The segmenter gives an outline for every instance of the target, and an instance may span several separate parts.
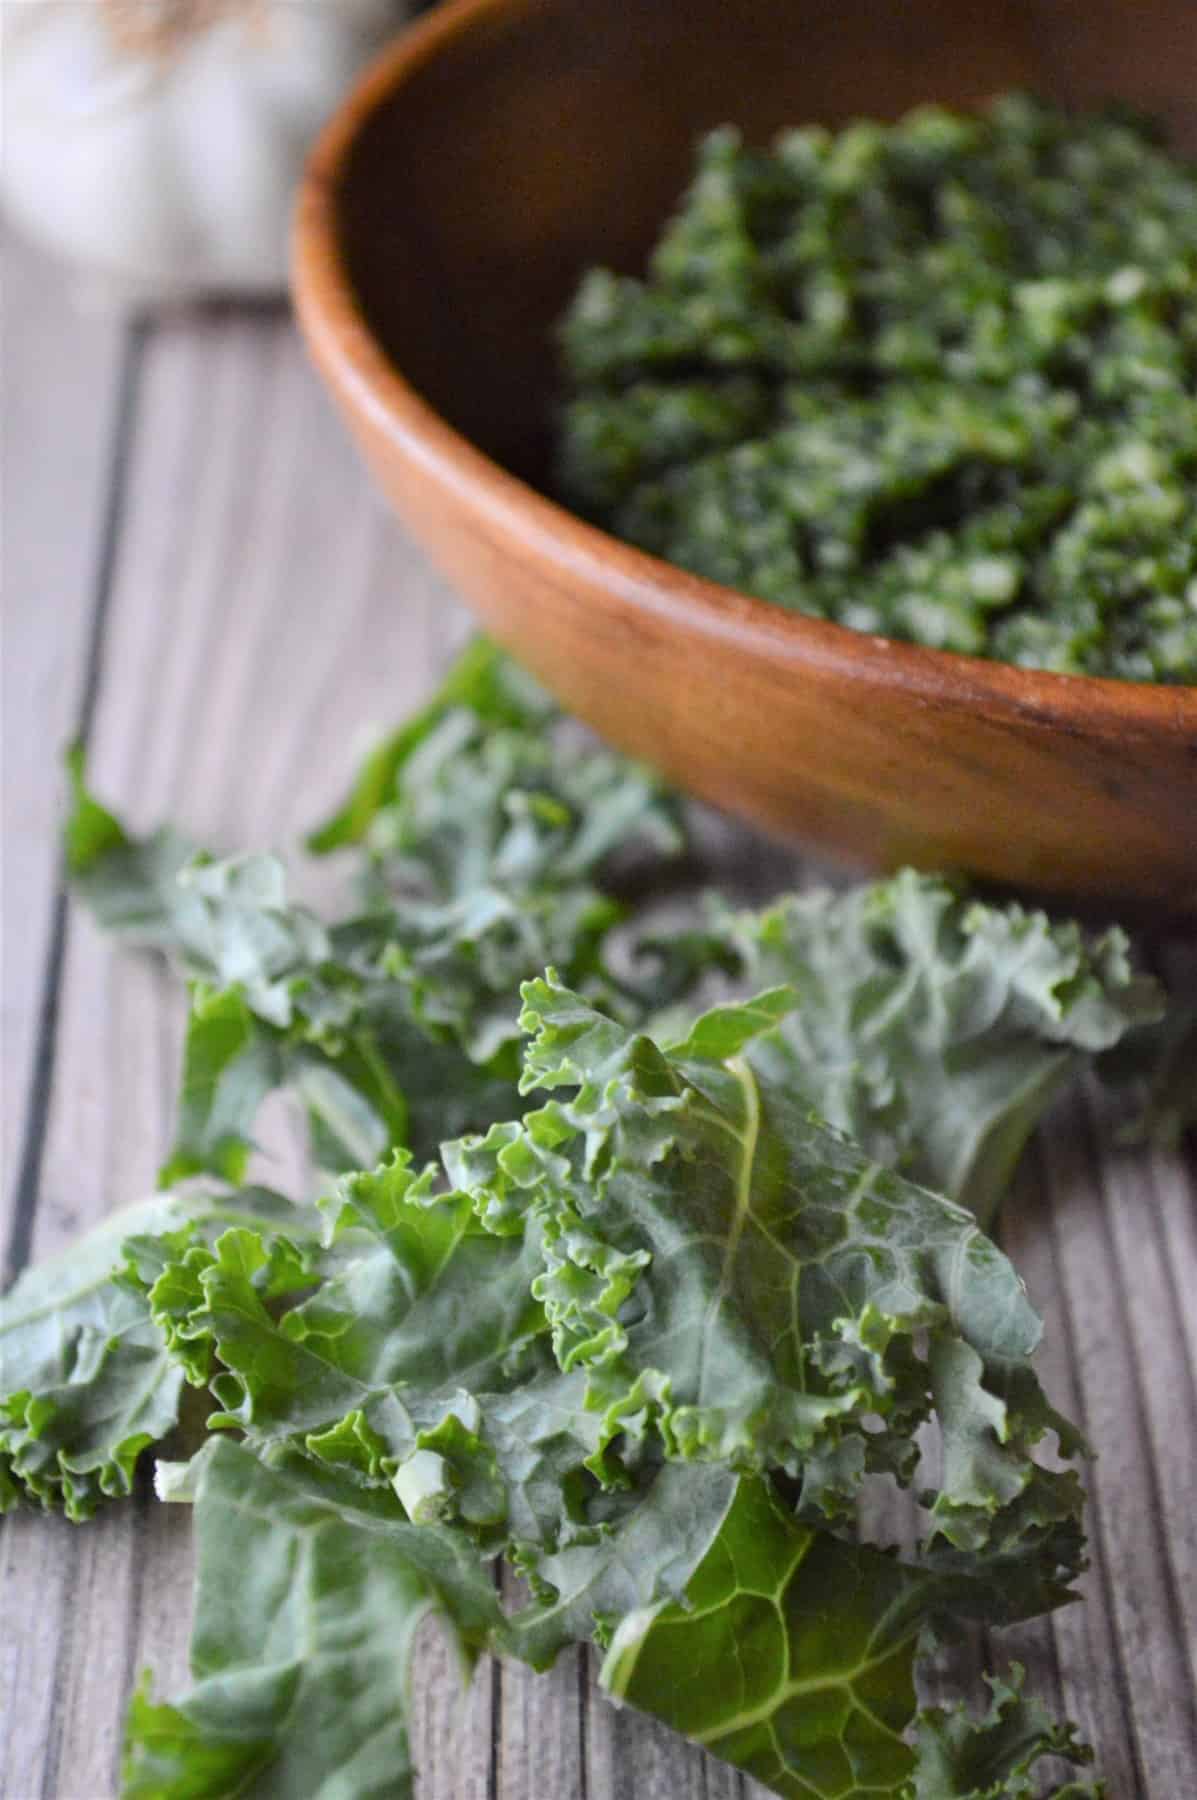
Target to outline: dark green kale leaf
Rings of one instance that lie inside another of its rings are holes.
[[[1015,1663],[1009,1681],[987,1676],[993,1699],[985,1717],[973,1723],[962,1708],[928,1708],[919,1714],[917,1739],[919,1758],[914,1800],[1030,1800],[1045,1793],[1035,1777],[1035,1764],[1043,1757],[1058,1757],[1083,1766],[1093,1762],[1092,1750],[1078,1741],[1072,1727],[1053,1720],[1039,1703],[1023,1694],[1024,1670]],[[1105,1786],[1095,1782],[1071,1782],[1052,1788],[1046,1800],[1101,1800]]]
[[[1024,1800],[1033,1793],[1031,1767],[1044,1754],[1088,1764],[1093,1753],[1020,1692],[1020,1671],[1012,1687],[996,1681],[994,1710],[977,1726],[960,1713],[918,1712],[915,1677],[920,1629],[941,1603],[936,1578],[865,1545],[850,1544],[795,1522],[760,1478],[743,1478],[715,1542],[690,1581],[683,1602],[666,1602],[626,1615],[614,1635],[599,1677],[605,1690],[648,1711],[790,1800]],[[1098,1800],[1096,1787],[1055,1789],[1061,1800]]]

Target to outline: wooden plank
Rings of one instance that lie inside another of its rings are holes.
[[[1111,1611],[1107,1567],[1099,1548],[1097,1563],[1080,1582],[1081,1602],[1043,1620],[1001,1635],[1001,1650],[1024,1663],[1048,1703],[1075,1720],[1088,1741],[1100,1747],[1111,1794],[1139,1795],[1121,1695],[1112,1693],[1112,1673],[1117,1667],[1116,1625]],[[1041,1143],[1032,1148],[1001,1216],[1001,1240],[1026,1282],[1031,1299],[1045,1320],[1044,1339],[1037,1358],[1038,1373],[1050,1400],[1065,1416],[1086,1425],[1074,1362],[1075,1353],[1057,1251],[1060,1230],[1073,1242],[1087,1214],[1082,1191],[1064,1184],[1046,1162]],[[1044,1141],[1064,1128],[1057,1108],[1046,1125]],[[1090,1505],[1086,1519],[1091,1539],[1094,1519]]]
[[[557,1800],[587,1800],[587,1717],[591,1701],[589,1671],[584,1650],[564,1651],[550,1670],[539,1675],[513,1661],[496,1668],[497,1685],[492,1723],[494,1796],[550,1794]],[[501,1579],[504,1609],[511,1614],[530,1600],[530,1589],[512,1570],[504,1570]]]
[[[650,1719],[628,1707],[616,1706],[595,1690],[588,1718],[588,1791],[594,1800],[702,1800],[708,1793],[711,1800],[730,1800],[738,1793],[737,1778],[731,1771]],[[597,1674],[597,1659],[592,1657],[592,1674]],[[713,1785],[707,1787],[708,1772]]]
[[[550,1671],[539,1675],[514,1663],[502,1665],[494,1719],[495,1762],[494,1791],[497,1796],[534,1795],[553,1796],[553,1800],[586,1800],[588,1793],[588,1720],[591,1713],[590,1678],[584,1651],[564,1651]]]
[[[386,726],[423,692],[461,630],[438,583],[416,563],[367,489],[282,317],[215,315],[157,326],[147,342],[128,499],[101,659],[89,761],[94,781],[142,827],[169,813],[200,838],[231,846],[297,833],[336,798],[359,742]],[[3,1789],[17,1800],[41,1793],[87,1798],[112,1792],[127,1689],[138,1668],[152,1663],[165,1692],[182,1685],[189,1614],[189,1524],[185,1511],[134,1504],[116,1508],[84,1530],[26,1516],[7,1522],[1,1553],[5,1590],[4,1717],[11,1722]],[[171,1127],[182,1003],[177,987],[154,965],[116,952],[74,913],[65,938],[59,1044],[31,1250],[40,1259],[151,1184]],[[479,1719],[424,1789],[431,1800],[483,1788],[457,1771],[491,1755],[487,1683]],[[427,1670],[443,1718],[446,1670],[435,1657]]]
[[[1016,1201],[1005,1208],[1004,1239],[1049,1327],[1040,1362],[1045,1385],[1058,1406],[1081,1424],[1098,1456],[1088,1475],[1092,1568],[1083,1585],[1084,1601],[1024,1634],[1012,1634],[1014,1649],[1045,1648],[1049,1630],[1062,1703],[1094,1743],[1111,1792],[1161,1800],[1185,1793],[1197,1758],[1193,1697],[1192,1460],[1197,1433],[1184,1328],[1173,1295],[1193,1292],[1197,1261],[1174,1263],[1168,1281],[1166,1239],[1149,1178],[1153,1158],[1117,1150],[1106,1108],[1072,1097],[1055,1111]],[[1179,1156],[1153,1160],[1192,1208],[1197,1192]]]
[[[119,413],[125,327],[119,315],[82,311],[59,269],[6,234],[2,244],[5,271],[0,396],[0,440],[5,446],[0,518],[5,596],[4,656],[0,661],[0,728],[2,748],[0,906],[20,949],[6,957],[0,1000],[0,1077],[8,1101],[0,1111],[0,1192],[7,1207],[14,1206],[24,1111],[33,1075],[33,1051],[39,1020],[53,996],[53,970],[48,967],[56,933],[57,848],[53,823],[59,803],[59,753],[80,723],[110,491],[111,452]]]
[[[435,1622],[422,1628],[414,1660],[412,1749],[419,1776],[417,1783],[418,1800],[494,1800],[496,1759],[493,1721],[500,1715],[500,1669],[489,1659],[482,1659],[464,1691],[460,1669]]]
[[[1156,1520],[1161,1581],[1168,1591],[1169,1605],[1163,1619],[1153,1621],[1153,1638],[1158,1637],[1169,1664],[1169,1683],[1159,1699],[1168,1710],[1167,1734],[1174,1738],[1177,1767],[1197,1768],[1197,1488],[1197,1381],[1183,1320],[1197,1286],[1197,1258],[1175,1259],[1166,1229],[1161,1194],[1187,1187],[1190,1224],[1197,1213],[1197,1187],[1190,1182],[1180,1154],[1141,1151],[1107,1145],[1094,1161],[1103,1245],[1110,1268],[1125,1272],[1119,1301],[1127,1352],[1126,1367],[1145,1434],[1145,1463]],[[1091,1103],[1090,1127],[1102,1134],[1102,1108]]]
[[[0,1137],[6,1267],[23,1257],[41,1150],[39,1129],[52,1070],[66,920],[58,888],[57,815],[62,801],[58,753],[86,719],[91,655],[103,592],[103,568],[120,496],[117,482],[122,400],[129,386],[129,328],[118,315],[79,311],[60,270],[19,243],[4,243],[3,438],[7,449],[2,494],[6,634],[0,669],[3,743],[2,906],[5,938],[0,1077],[5,1096]],[[0,1538],[0,1583],[15,1568],[30,1600],[61,1591],[62,1572],[72,1569],[78,1541],[64,1522],[12,1519]],[[17,1720],[20,1695],[36,1691],[35,1721],[50,1704],[53,1671],[46,1656],[48,1615],[36,1613],[34,1630],[9,1627],[0,1636],[0,1716]],[[41,1752],[32,1723],[17,1736],[3,1779],[15,1796],[42,1791]]]

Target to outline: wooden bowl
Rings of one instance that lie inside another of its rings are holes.
[[[763,826],[859,863],[954,869],[1049,894],[1197,913],[1197,690],[1047,674],[894,642],[803,617],[679,571],[580,521],[540,492],[554,384],[551,326],[587,265],[637,269],[684,185],[696,135],[729,120],[760,140],[786,124],[895,114],[928,99],[965,107],[1020,85],[1077,104],[1118,96],[1165,117],[1180,143],[1197,150],[1197,18],[1189,0],[722,0],[469,0],[429,16],[383,54],[327,129],[311,161],[298,212],[294,257],[298,308],[312,354],[376,476],[407,526],[495,636],[607,739],[655,764],[690,790]]]

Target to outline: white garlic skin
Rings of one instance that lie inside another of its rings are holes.
[[[0,158],[0,195],[9,218],[29,236],[143,299],[174,300],[217,295],[268,296],[286,289],[290,213],[295,187],[312,140],[360,69],[404,16],[397,0],[226,0],[225,10],[164,49],[124,43],[105,15],[109,0],[0,0],[3,39],[3,154]]]

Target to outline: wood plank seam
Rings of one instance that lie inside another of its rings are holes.
[[[578,1760],[579,1800],[589,1800],[588,1755],[588,1709],[591,1699],[591,1689],[588,1660],[584,1652],[577,1654],[577,1688],[579,1755]]]
[[[1019,1208],[1023,1217],[1034,1202],[1036,1190],[1050,1192],[1044,1185],[1046,1177],[1040,1126],[1033,1135],[1013,1178],[1010,1189],[997,1214],[991,1231],[996,1242],[1018,1269],[1020,1257],[1007,1241],[1006,1220]],[[1057,1716],[1066,1716],[1061,1648],[1056,1632],[1054,1616],[1047,1614],[1038,1622],[1042,1627],[1043,1680],[1050,1686],[1050,1705]],[[992,1672],[1016,1659],[986,1626],[979,1635],[983,1670]],[[1050,1205],[1039,1219],[1039,1228],[1050,1242]],[[1067,1410],[1066,1395],[1049,1391],[1049,1399],[1062,1410]],[[1042,1296],[1032,1295],[1037,1309],[1047,1316],[1042,1306]],[[1072,1367],[1072,1348],[1068,1347],[1068,1361]]]
[[[1132,1701],[1130,1681],[1117,1620],[1108,1542],[1103,1519],[1103,1500],[1091,1478],[1086,1481],[1086,1531],[1091,1549],[1090,1580],[1100,1587],[1105,1611],[1112,1624],[1112,1684],[1117,1694],[1134,1772],[1136,1795],[1148,1793],[1146,1775]],[[1067,1358],[1070,1369],[1079,1373],[1079,1347],[1071,1299],[1062,1271],[1064,1254],[1055,1207],[1050,1208],[1047,1222],[1060,1307],[1060,1330],[1067,1346]],[[1092,1441],[1084,1393],[1077,1379],[1073,1412],[1074,1422],[1087,1441]],[[1034,1150],[1050,1191],[1054,1191],[1051,1164],[1043,1134],[1038,1135]],[[1053,1635],[1059,1667],[1057,1620],[1052,1619]]]
[[[24,1111],[24,1125],[4,1261],[3,1288],[7,1287],[28,1264],[41,1181],[42,1157],[54,1074],[59,1008],[69,920],[64,867],[61,855],[53,902],[53,917],[39,1000],[35,1045]],[[110,454],[106,499],[96,564],[91,613],[74,738],[86,748],[99,694],[105,626],[109,612],[118,549],[128,498],[128,478],[136,424],[137,400],[150,326],[139,316],[126,324],[117,379],[118,397]]]
[[[491,1660],[490,1677],[491,1700],[490,1711],[490,1757],[488,1769],[487,1800],[500,1800],[499,1789],[499,1779],[503,1700],[502,1662],[494,1656]]]
[[[1118,1324],[1144,1442],[1144,1482],[1164,1573],[1163,1594],[1173,1640],[1182,1659],[1188,1664],[1193,1647],[1187,1635],[1180,1602],[1184,1572],[1176,1563],[1177,1547],[1161,1480],[1161,1464],[1155,1453],[1150,1415],[1150,1373],[1144,1362],[1124,1279],[1113,1282]],[[1124,1267],[1111,1218],[1111,1208],[1117,1204],[1117,1196],[1112,1190],[1112,1162],[1103,1156],[1099,1107],[1091,1079],[1080,1111],[1085,1126],[1085,1146],[1100,1234],[1112,1270]],[[1160,1258],[1164,1284],[1174,1301],[1181,1361],[1189,1390],[1190,1418],[1196,1418],[1191,1366],[1179,1324],[1180,1310],[1166,1255]],[[1190,1683],[1183,1727],[1197,1749],[1197,1698]],[[1143,1206],[1152,1212],[1151,1234],[1159,1242],[1160,1223],[1149,1174],[1141,1197]]]

